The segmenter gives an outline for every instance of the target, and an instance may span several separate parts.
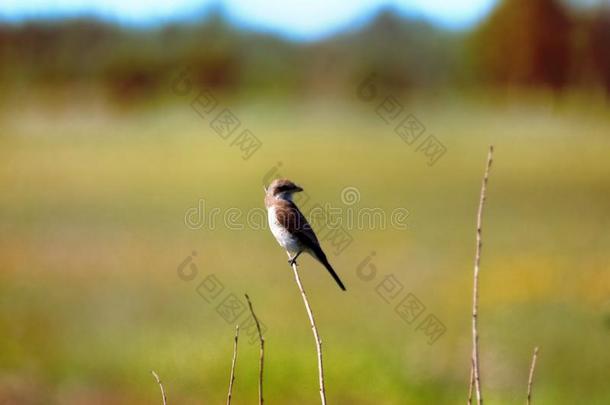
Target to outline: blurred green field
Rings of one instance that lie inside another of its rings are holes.
[[[357,207],[408,208],[408,229],[351,230],[354,241],[341,255],[329,257],[349,290],[342,294],[321,267],[306,257],[300,263],[324,342],[329,403],[338,404],[452,404],[465,402],[469,373],[471,292],[475,213],[488,144],[497,147],[485,215],[480,300],[481,368],[487,404],[511,404],[524,402],[529,364],[534,345],[541,348],[534,390],[535,404],[610,404],[610,231],[610,117],[606,106],[572,97],[554,103],[542,96],[516,102],[454,97],[405,97],[407,107],[448,149],[433,167],[376,115],[372,104],[327,100],[275,101],[250,98],[222,100],[264,144],[247,162],[181,99],[127,111],[116,111],[94,101],[75,102],[66,96],[67,101],[48,102],[36,97],[3,106],[0,133],[0,404],[148,404],[162,401],[150,370],[160,373],[171,404],[222,403],[226,395],[232,347],[233,328],[196,291],[197,281],[212,273],[236,296],[248,292],[267,331],[265,390],[268,404],[316,403],[318,399],[315,352],[307,318],[283,252],[267,230],[230,230],[222,226],[191,230],[184,225],[185,211],[204,198],[208,207],[248,209],[262,207],[262,178],[281,161],[281,173],[304,187],[313,201],[341,206],[341,191],[350,185],[361,192]],[[422,332],[407,324],[376,293],[376,285],[385,275],[392,274],[446,325],[446,333],[431,346]],[[233,403],[256,402],[258,348],[242,338]],[[188,283],[178,278],[176,268],[195,249],[198,278]],[[379,277],[369,283],[357,277],[356,268],[373,251]]]

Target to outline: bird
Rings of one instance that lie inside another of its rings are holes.
[[[308,253],[324,266],[341,289],[345,291],[345,286],[329,262],[313,230],[302,213],[292,199],[294,193],[304,191],[301,187],[287,179],[274,179],[265,190],[265,206],[267,210],[269,227],[273,235],[281,247],[285,249],[289,257],[288,261],[291,266],[296,265],[297,258],[304,252]]]

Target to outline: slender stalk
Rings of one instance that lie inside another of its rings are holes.
[[[474,383],[477,400],[477,404],[481,405],[483,402],[479,364],[479,349],[478,345],[479,341],[478,330],[478,285],[480,266],[480,261],[482,245],[482,220],[484,204],[486,199],[486,192],[489,173],[493,158],[493,146],[489,146],[487,161],[481,188],[479,204],[477,216],[476,245],[474,268],[473,303],[472,318],[472,335],[473,339],[472,358],[472,364],[474,379]]]
[[[474,368],[472,364],[472,358],[471,361],[471,367],[468,394],[467,405],[471,405],[472,403],[472,399],[474,380]]]
[[[529,405],[531,404],[531,395],[533,382],[534,372],[535,370],[538,353],[538,347],[535,347],[530,368],[529,375],[528,383],[527,398],[526,404]]]
[[[158,375],[155,371],[151,371],[154,377],[160,388],[162,396],[163,404],[163,405],[167,405],[166,393],[165,392],[164,388],[160,379]]]
[[[304,302],[316,344],[319,379],[319,391],[322,405],[326,405],[326,398],[324,374],[322,351],[322,343],[315,322],[314,316],[312,311],[306,294],[301,282],[296,263],[292,265],[292,266],[297,284]]]
[[[239,325],[236,325],[234,341],[233,354],[231,369],[227,400],[227,405],[231,404],[233,386],[235,379],[235,369],[237,357],[237,353],[239,333]]]
[[[264,347],[265,341],[261,330],[259,321],[255,313],[251,302],[249,296],[245,294],[249,307],[251,313],[256,324],[260,342],[260,347],[259,370],[259,379],[258,383],[259,393],[259,405],[262,405],[264,401],[263,398],[263,381],[264,359]]]

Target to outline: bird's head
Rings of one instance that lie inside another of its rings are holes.
[[[265,190],[267,195],[288,200],[292,200],[292,194],[294,193],[303,191],[302,188],[291,181],[287,179],[275,179]]]

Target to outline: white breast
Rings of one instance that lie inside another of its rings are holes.
[[[272,206],[268,208],[268,221],[270,229],[279,244],[285,249],[292,254],[296,253],[300,250],[298,240],[291,235],[281,224],[277,221],[275,211],[275,207]]]

